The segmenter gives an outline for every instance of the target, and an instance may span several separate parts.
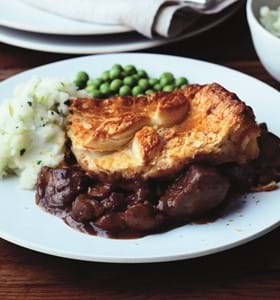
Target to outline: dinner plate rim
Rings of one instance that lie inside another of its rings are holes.
[[[96,262],[119,263],[152,263],[172,261],[186,259],[194,258],[217,253],[226,250],[239,246],[264,235],[265,234],[271,231],[280,225],[280,217],[278,221],[258,232],[254,234],[239,240],[228,244],[197,252],[191,252],[187,254],[170,255],[145,257],[121,258],[117,257],[85,256],[78,254],[72,254],[48,249],[32,243],[27,244],[25,241],[21,241],[17,238],[12,237],[0,230],[0,237],[10,242],[28,249],[38,252],[71,259]],[[171,55],[143,53],[129,53],[119,54],[114,54],[92,55],[66,59],[56,62],[54,62],[40,66],[24,71],[5,80],[0,83],[0,89],[3,83],[4,84],[10,81],[16,81],[18,77],[25,75],[31,72],[37,71],[46,67],[51,67],[55,65],[63,64],[70,61],[77,61],[81,59],[86,59],[94,58],[94,60],[104,56],[122,56],[126,55],[135,56],[135,60],[141,56],[157,56],[163,59],[168,59],[173,58],[182,59],[190,62],[191,63],[202,63],[207,65],[209,64],[220,69],[224,69],[249,78],[260,83],[280,95],[279,91],[267,84],[249,75],[234,69],[210,62],[189,58]]]
[[[135,35],[139,35],[139,40],[128,42],[127,38],[121,45],[117,43],[113,46],[111,45],[113,44],[102,46],[102,42],[98,44],[93,44],[89,47],[79,46],[79,42],[74,42],[71,46],[64,44],[58,45],[57,42],[53,45],[50,41],[47,41],[48,35],[43,35],[46,40],[44,44],[39,41],[34,41],[35,35],[41,36],[40,34],[36,33],[20,31],[2,26],[0,25],[0,41],[10,45],[32,50],[52,53],[84,55],[93,54],[110,54],[118,52],[127,52],[147,49],[169,44],[193,37],[203,33],[219,25],[234,15],[242,5],[241,3],[237,3],[221,14],[218,19],[209,22],[197,28],[195,28],[174,38],[160,38],[148,39],[135,32]],[[20,38],[14,37],[11,33],[7,33],[7,31],[13,31],[21,36]],[[34,35],[34,37],[24,37],[24,35]],[[122,36],[120,33],[119,37],[121,40]],[[109,35],[105,38],[110,38]],[[98,38],[97,34],[96,38]]]
[[[105,28],[102,30],[98,30],[92,31],[90,30],[81,32],[77,30],[78,31],[66,32],[68,31],[63,32],[58,30],[42,30],[34,28],[32,30],[30,27],[23,23],[14,24],[10,21],[0,20],[0,26],[6,27],[12,29],[24,32],[34,33],[46,35],[51,34],[51,35],[66,36],[73,36],[77,35],[86,36],[93,35],[91,36],[118,34],[130,32],[134,31],[131,28],[119,25],[106,25],[98,24],[98,26],[102,26]],[[117,27],[115,28],[113,30],[113,27]]]
[[[127,258],[111,257],[111,258],[100,256],[87,256],[76,254],[66,254],[62,252],[54,250],[48,250],[43,247],[37,245],[32,243],[28,245],[25,243],[11,237],[0,232],[0,238],[17,246],[30,250],[34,251],[41,254],[50,255],[56,257],[69,259],[78,261],[108,263],[112,263],[116,264],[120,263],[125,264],[157,263],[177,261],[193,259],[206,256],[217,254],[244,245],[261,237],[272,231],[280,226],[280,219],[278,222],[271,226],[258,233],[237,242],[233,242],[224,246],[217,247],[210,250],[205,250],[198,252],[186,254],[182,254],[166,256],[153,256],[142,258],[132,257],[134,258]]]
[[[51,15],[51,18],[59,18],[66,19],[68,22],[72,22],[85,27],[81,30],[78,25],[76,29],[68,30],[65,26],[63,30],[59,27],[49,27],[44,29],[41,26],[41,29],[34,25],[25,23],[16,20],[15,19],[16,23],[7,19],[0,19],[0,26],[8,27],[15,30],[24,31],[32,33],[44,34],[63,35],[85,35],[83,36],[91,35],[98,35],[117,34],[134,31],[132,29],[123,25],[111,25],[92,23],[80,21],[72,19],[68,19],[62,16],[50,13],[44,10],[30,4],[24,3],[25,2],[18,3],[13,0],[12,3],[7,5],[23,5],[30,9],[39,11],[41,15],[42,14]],[[84,28],[88,26],[87,30]],[[92,29],[89,28],[92,27]]]

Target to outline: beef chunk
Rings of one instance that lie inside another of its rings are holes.
[[[132,201],[143,202],[150,199],[152,195],[151,189],[148,183],[144,181],[140,180],[133,180],[129,181],[119,181],[119,182],[115,184],[115,188],[120,190],[120,191],[124,192],[129,195],[129,202]]]
[[[72,214],[73,219],[79,222],[85,222],[93,220],[99,217],[103,214],[105,209],[101,203],[93,199],[93,198],[86,194],[80,194],[73,203],[72,206]]]
[[[107,212],[110,211],[121,211],[125,209],[127,203],[124,195],[120,193],[112,192],[109,197],[101,201],[102,204]]]
[[[256,171],[257,175],[257,184],[266,184],[273,180],[280,181],[280,141],[279,137],[269,132],[265,124],[261,124],[261,135],[259,139],[259,143],[260,153],[259,158],[251,163]]]
[[[242,165],[239,165],[235,163],[229,163],[221,166],[221,170],[230,180],[234,189],[238,191],[249,191],[253,187],[260,185],[264,185],[269,183],[274,180],[279,182],[280,178],[280,139],[275,135],[269,132],[265,124],[261,124],[261,134],[258,141],[260,152],[258,158],[252,161]]]
[[[113,232],[118,232],[125,229],[126,225],[124,219],[124,213],[120,212],[112,212],[107,214],[106,214],[99,218],[95,223],[96,226],[106,231]]]
[[[96,184],[96,185],[89,188],[88,194],[92,196],[96,199],[98,200],[102,200],[109,196],[113,188],[113,186],[109,183],[98,183],[100,184]]]
[[[160,227],[164,220],[164,218],[162,214],[155,210],[151,204],[147,202],[143,203],[138,203],[131,206],[125,211],[125,221],[128,226],[129,227],[139,232],[149,232],[154,231]]]
[[[227,163],[220,167],[221,170],[224,175],[230,180],[232,188],[234,191],[243,192],[250,190],[250,187],[254,186],[256,184],[257,180],[257,175],[255,170],[252,164],[248,164],[240,165],[236,163]]]
[[[158,205],[158,209],[170,217],[186,221],[203,214],[220,205],[226,196],[230,185],[226,177],[220,174],[215,168],[198,165],[192,165],[187,171],[180,176],[172,183],[170,185],[163,196],[161,197]]]
[[[37,202],[41,201],[45,202],[48,206],[53,207],[62,207],[68,204],[71,204],[79,194],[86,192],[88,185],[88,179],[84,172],[77,168],[59,168],[51,169],[53,168],[44,167],[40,173],[38,178],[37,187],[37,194],[36,196]]]

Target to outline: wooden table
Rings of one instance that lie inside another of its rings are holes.
[[[196,259],[169,263],[133,265],[90,263],[67,260],[33,252],[0,240],[0,300],[26,299],[30,300],[53,299],[63,300],[84,299],[160,299],[164,300],[181,299],[216,299],[244,299],[248,300],[273,299],[280,300],[280,229],[276,229],[262,238],[239,247],[222,253]],[[279,89],[280,85],[270,77],[261,65],[255,53],[250,37],[243,9],[224,24],[209,32],[194,38],[171,45],[146,51],[153,53],[162,53],[196,58],[210,61],[228,66],[258,78]],[[47,63],[67,58],[70,56],[35,52],[21,49],[0,44],[0,80],[4,79],[23,70]],[[189,73],[193,70],[185,70]]]

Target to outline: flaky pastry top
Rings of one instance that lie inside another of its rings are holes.
[[[139,177],[146,179],[151,177],[156,178],[175,173],[189,163],[196,161],[205,161],[215,164],[227,162],[235,162],[242,163],[258,157],[258,150],[257,139],[259,132],[252,109],[238,99],[236,95],[228,91],[218,84],[203,85],[191,85],[183,89],[172,92],[161,92],[150,96],[132,97],[116,97],[105,100],[100,100],[85,98],[71,100],[70,111],[68,118],[67,134],[72,143],[72,150],[80,166],[84,169],[106,180],[112,180],[120,178],[129,179]]]

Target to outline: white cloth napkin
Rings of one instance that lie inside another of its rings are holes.
[[[220,12],[230,5],[241,0],[216,0],[215,6],[208,9],[200,9],[195,5],[188,1],[178,0],[20,0],[49,12],[60,15],[64,17],[83,21],[103,24],[120,25],[125,25],[148,37],[152,37],[154,33],[165,37],[172,37],[178,35],[198,17],[203,14],[214,14]]]

